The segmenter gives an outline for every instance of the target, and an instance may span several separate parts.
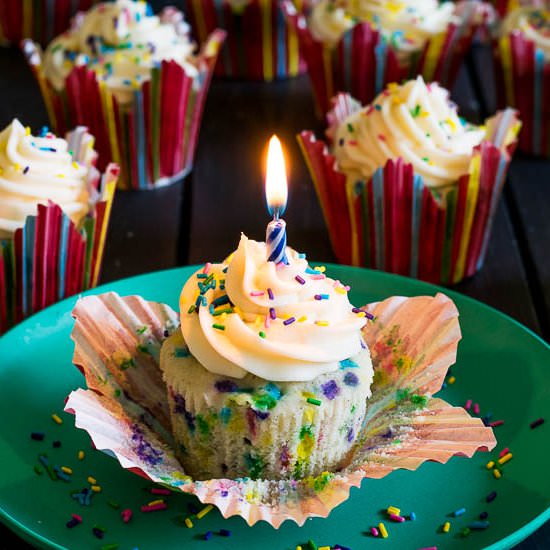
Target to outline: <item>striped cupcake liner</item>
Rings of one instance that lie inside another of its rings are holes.
[[[316,140],[312,132],[304,131],[297,137],[306,161],[322,208],[335,255],[340,263],[368,267],[443,284],[453,284],[472,275],[482,267],[490,236],[493,221],[520,125],[514,110],[508,109],[487,120],[487,134],[485,140],[474,150],[468,173],[452,184],[442,188],[432,189],[424,183],[422,177],[414,172],[413,167],[401,159],[391,160],[377,170],[369,181],[355,181],[337,170],[334,157],[330,155],[325,142]],[[335,97],[333,109],[329,115],[330,124],[338,125],[361,106],[345,93]]]
[[[309,518],[326,516],[349,497],[351,487],[359,487],[365,477],[379,479],[398,469],[416,470],[425,460],[445,463],[454,455],[471,456],[478,450],[491,450],[496,443],[492,430],[484,426],[481,419],[470,417],[466,411],[431,396],[441,388],[449,366],[455,362],[460,332],[457,309],[451,300],[442,294],[411,298],[395,297],[364,307],[376,318],[364,328],[363,336],[371,352],[374,370],[372,396],[368,401],[367,414],[353,448],[341,470],[322,474],[315,478],[275,480],[250,478],[195,480],[186,473],[176,458],[166,424],[168,402],[166,396],[160,406],[154,395],[167,395],[157,360],[165,335],[177,330],[178,315],[166,305],[148,302],[136,296],[122,298],[113,292],[80,300],[73,311],[75,322],[72,337],[75,342],[74,364],[84,373],[89,390],[79,389],[69,395],[64,410],[74,414],[76,427],[88,431],[95,448],[116,458],[122,467],[173,490],[196,495],[201,502],[214,504],[225,518],[239,514],[250,526],[263,519],[277,529],[286,520],[302,525]],[[121,358],[135,368],[120,368]]]
[[[87,289],[95,287],[98,283],[112,203],[119,170],[117,165],[109,163],[102,177],[98,171],[96,179],[90,182],[94,204],[87,216],[76,226],[56,203],[38,204],[36,215],[27,216],[23,226],[17,229],[12,238],[0,240],[0,334],[32,314],[58,301]],[[83,143],[81,139],[73,141],[75,158],[78,158],[78,143]]]
[[[293,25],[289,25],[277,0],[249,0],[239,7],[233,6],[231,1],[223,0],[186,0],[186,13],[199,42],[203,42],[209,33],[218,27],[227,31],[227,37],[219,57],[215,72],[216,76],[263,81],[269,81],[293,77],[304,71],[305,67],[300,57],[297,32]],[[294,0],[295,5],[301,5],[303,0]]]
[[[112,158],[121,168],[118,188],[138,190],[150,189],[178,181],[191,171],[204,106],[211,78],[219,50],[225,38],[225,31],[215,30],[204,44],[198,57],[199,75],[193,79],[176,61],[165,61],[151,70],[151,78],[133,90],[134,96],[130,104],[121,104],[102,80],[98,80],[94,72],[83,66],[74,68],[65,80],[65,88],[60,91],[56,90],[43,73],[42,54],[39,46],[30,40],[24,41],[22,46],[24,53],[38,83],[45,103],[50,121],[57,133],[63,133],[66,129],[79,124],[86,124],[96,137],[96,148],[101,159]]]
[[[98,0],[1,0],[0,5],[0,29],[7,42],[13,44],[19,44],[22,39],[29,38],[42,45],[46,45],[57,36],[69,28],[71,19],[77,12],[89,9]]]
[[[437,81],[448,89],[452,87],[464,58],[470,48],[474,38],[487,13],[482,3],[469,0],[457,4],[456,13],[460,20],[460,24],[450,23],[445,32],[430,38],[421,51],[412,53],[406,60],[399,61],[397,51],[367,22],[358,24],[344,34],[336,45],[328,45],[315,39],[309,30],[305,14],[297,11],[292,2],[284,0],[283,5],[289,22],[297,30],[301,52],[306,62],[319,115],[324,115],[330,108],[330,100],[337,92],[348,92],[364,104],[368,103],[385,88],[388,83],[409,79],[421,74],[427,82]]]

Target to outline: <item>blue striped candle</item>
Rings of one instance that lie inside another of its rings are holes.
[[[283,262],[283,263],[287,264],[288,260],[286,256],[286,224],[284,220],[280,219],[274,219],[268,224],[266,234],[267,260],[277,263]]]

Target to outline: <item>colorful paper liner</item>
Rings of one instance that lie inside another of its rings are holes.
[[[455,361],[460,332],[457,310],[452,301],[442,294],[411,298],[395,297],[365,307],[376,317],[364,330],[364,338],[371,352],[375,374],[367,416],[354,447],[340,471],[323,473],[319,477],[296,480],[213,479],[198,481],[187,476],[178,462],[161,425],[157,422],[151,407],[153,397],[142,403],[135,402],[137,386],[146,395],[150,385],[164,335],[176,330],[177,314],[166,305],[147,302],[138,296],[122,298],[112,293],[80,299],[73,312],[76,321],[72,336],[75,342],[74,362],[85,375],[89,390],[79,389],[71,393],[64,409],[76,415],[75,425],[89,432],[95,447],[116,458],[123,467],[172,489],[194,494],[203,502],[216,505],[224,517],[240,514],[250,526],[263,519],[277,529],[287,519],[301,525],[310,517],[326,517],[332,509],[348,498],[351,487],[359,487],[364,477],[381,478],[399,468],[414,470],[427,460],[445,463],[454,455],[471,456],[477,449],[490,450],[496,443],[492,430],[484,426],[480,419],[470,417],[466,411],[430,396],[440,389],[449,366]],[[132,361],[132,368],[119,369],[121,357]],[[147,364],[143,364],[143,345],[149,350]],[[142,378],[140,372],[143,367],[150,372]],[[165,387],[157,386],[155,391],[166,391]]]
[[[298,12],[290,0],[283,0],[283,6],[290,23],[296,28],[302,54],[306,62],[315,98],[318,114],[322,117],[330,108],[330,100],[337,92],[348,92],[363,103],[368,103],[373,99],[391,82],[398,82],[422,74],[426,81],[437,81],[447,88],[451,88],[464,58],[470,48],[478,27],[483,21],[485,11],[482,3],[473,1],[459,2],[456,9],[461,19],[461,24],[450,24],[445,32],[435,36],[429,40],[421,51],[411,55],[406,64],[400,63],[393,47],[385,41],[380,32],[374,30],[368,22],[358,24],[344,34],[336,45],[325,44],[315,39],[308,28],[306,16]]]
[[[227,31],[227,38],[218,60],[215,71],[216,76],[237,78],[261,81],[269,81],[294,77],[305,70],[305,66],[300,57],[297,32],[293,25],[288,24],[278,0],[249,0],[239,8],[233,7],[231,1],[223,0],[186,0],[186,13],[192,26],[195,36],[202,43],[208,34],[216,28],[222,28]],[[294,0],[294,4],[301,5],[303,0]]]
[[[22,46],[28,62],[39,84],[51,123],[57,133],[63,133],[67,128],[81,124],[88,126],[96,141],[96,147],[100,159],[112,158],[121,168],[119,189],[148,189],[178,181],[191,170],[204,106],[213,70],[219,50],[225,37],[225,31],[215,30],[203,45],[199,58],[200,74],[195,78],[190,77],[176,61],[165,61],[151,70],[151,79],[135,88],[133,101],[129,105],[120,103],[102,80],[98,80],[94,72],[83,66],[74,68],[66,79],[63,91],[55,90],[43,73],[41,62],[41,50],[30,40],[24,41]]]
[[[497,100],[499,105],[507,104],[516,108],[520,113],[522,119],[523,127],[519,137],[519,147],[522,151],[545,158],[550,158],[550,103],[547,98],[550,91],[550,61],[545,60],[544,52],[538,48],[519,31],[515,31],[510,34],[501,37],[493,43],[495,65]]]
[[[96,286],[99,278],[112,202],[119,172],[118,166],[110,163],[101,179],[98,197],[93,209],[77,227],[56,203],[50,202],[46,205],[38,205],[36,215],[27,216],[24,225],[15,231],[13,238],[0,240],[0,334],[30,315],[64,298]]]
[[[456,283],[480,269],[484,261],[494,217],[519,128],[519,123],[514,110],[508,109],[487,120],[487,138],[474,150],[469,171],[456,182],[443,188],[432,189],[402,159],[390,160],[367,181],[353,181],[337,170],[334,157],[329,154],[326,144],[322,141],[316,141],[312,132],[304,131],[297,137],[311,174],[324,215],[334,252],[340,263],[374,268],[442,284]],[[347,94],[340,94],[335,100],[330,118],[337,124],[359,107]]]
[[[497,12],[500,17],[504,17],[510,12],[521,7],[535,7],[543,9],[547,7],[547,2],[544,0],[490,0],[491,4],[493,5]]]
[[[84,11],[90,8],[97,0],[1,0],[0,5],[0,26],[4,36],[10,44],[19,44],[22,39],[29,38],[43,45],[47,44],[57,36],[69,28],[71,18],[79,11]]]

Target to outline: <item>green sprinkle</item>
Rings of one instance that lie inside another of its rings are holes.
[[[34,467],[34,471],[37,475],[41,475],[43,474],[43,470],[42,469],[39,465],[35,465]]]
[[[352,124],[350,123],[348,123],[347,126],[348,131],[351,133],[354,131],[354,128]]]
[[[118,389],[115,389],[114,393],[116,397],[120,397],[121,393],[121,390],[117,388]]]
[[[118,502],[112,501],[108,501],[108,505],[114,509],[118,509],[120,508],[120,504]]]
[[[214,328],[218,330],[224,331],[226,327],[225,326],[220,324],[214,323],[213,325],[212,323],[212,328]]]
[[[425,407],[428,401],[427,397],[423,395],[413,394],[410,398],[410,399],[412,403],[421,407]]]
[[[222,310],[215,311],[212,315],[215,316],[219,316],[225,313],[228,314],[234,313],[233,309],[229,307]]]
[[[463,529],[462,534],[463,537],[467,537],[470,533],[470,529],[467,527]]]
[[[421,111],[421,107],[420,104],[417,104],[410,112],[413,117],[415,118],[419,116]]]
[[[425,162],[429,162],[429,158],[427,157],[422,157],[422,160]]]
[[[205,279],[209,276],[207,274],[203,273],[199,273],[196,275],[197,279]]]
[[[115,543],[111,543],[113,544],[102,545],[101,550],[116,550],[119,548],[119,544]]]
[[[322,402],[319,400],[314,398],[308,397],[306,401],[311,404],[318,406],[320,406]]]
[[[261,338],[266,338],[266,336],[265,332],[261,331],[258,333]]]
[[[143,326],[143,327],[137,329],[136,332],[138,334],[143,334],[148,328],[147,326]]]
[[[146,345],[140,344],[139,343],[136,347],[139,352],[146,354],[150,354],[150,352]]]
[[[429,137],[430,139],[431,135],[429,132],[425,134],[428,139]]]
[[[195,310],[196,308],[194,304],[192,304],[189,308],[187,312],[188,314],[192,314]]]
[[[135,367],[136,366],[133,359],[132,358],[128,358],[128,359],[123,360],[119,365],[120,370],[126,370],[131,367]]]
[[[318,547],[314,541],[310,539],[308,542],[309,549],[312,550],[317,550],[318,548]]]

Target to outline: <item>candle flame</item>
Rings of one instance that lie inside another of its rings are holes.
[[[287,184],[287,179],[284,156],[281,143],[277,136],[273,135],[269,142],[267,158],[267,166],[265,186],[266,199],[269,212],[276,217],[283,214],[286,207],[288,193]]]

